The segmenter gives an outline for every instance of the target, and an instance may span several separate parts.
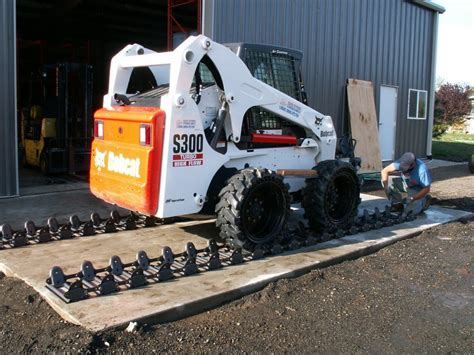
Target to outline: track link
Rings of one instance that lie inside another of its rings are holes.
[[[92,213],[89,221],[81,221],[77,215],[72,215],[67,223],[61,224],[53,217],[48,219],[46,226],[36,226],[32,220],[25,221],[23,230],[13,230],[9,224],[2,224],[0,227],[0,249],[6,249],[29,246],[41,243],[51,242],[80,237],[88,237],[100,234],[109,233],[126,230],[131,230],[156,226],[162,224],[172,223],[180,220],[176,218],[164,220],[154,217],[140,215],[132,212],[126,215],[121,215],[117,210],[113,210],[108,218],[103,218],[97,213]]]
[[[83,262],[80,269],[77,273],[66,275],[59,266],[54,266],[50,272],[50,276],[46,281],[46,287],[65,302],[69,303],[125,290],[144,286],[148,284],[164,282],[173,279],[214,270],[233,265],[245,263],[271,255],[277,255],[290,250],[295,250],[333,239],[394,225],[416,219],[413,215],[400,215],[391,213],[388,205],[383,212],[378,209],[371,213],[364,209],[362,216],[355,218],[345,229],[332,230],[319,234],[313,232],[300,221],[297,225],[287,228],[282,232],[274,243],[262,245],[251,252],[219,243],[214,240],[210,240],[206,248],[198,249],[191,242],[187,243],[183,252],[175,253],[168,247],[164,246],[160,256],[149,258],[145,251],[138,251],[135,260],[124,264],[119,256],[111,256],[108,266],[96,268],[88,261]]]

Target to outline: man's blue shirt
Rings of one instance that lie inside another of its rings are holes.
[[[416,165],[413,170],[408,173],[409,174],[404,174],[408,187],[413,188],[417,187],[421,188],[430,187],[432,180],[429,171],[425,163],[419,159],[416,159]],[[400,170],[400,161],[396,159],[393,163],[396,170]]]

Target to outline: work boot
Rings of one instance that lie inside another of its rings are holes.
[[[390,208],[390,212],[403,212],[404,210],[404,208],[403,203],[394,203],[396,204],[392,204]]]
[[[427,210],[430,206],[432,198],[430,194],[427,194],[425,198],[425,202],[423,206],[422,211],[423,211]]]

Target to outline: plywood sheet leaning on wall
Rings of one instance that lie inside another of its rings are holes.
[[[362,158],[361,172],[378,172],[382,170],[382,165],[378,134],[378,125],[375,106],[373,85],[372,82],[354,79],[348,79],[347,90],[351,132],[353,138],[357,140],[355,152],[356,156]]]

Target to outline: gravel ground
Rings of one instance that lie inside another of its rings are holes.
[[[40,351],[179,352],[215,353],[228,352],[274,352],[311,353],[315,352],[388,353],[472,353],[474,348],[474,269],[473,264],[474,220],[443,225],[422,233],[417,237],[399,242],[369,256],[312,272],[301,277],[270,284],[263,290],[205,313],[167,324],[150,325],[140,324],[136,332],[129,333],[119,329],[93,334],[65,322],[30,288],[18,280],[4,277],[0,279],[0,306],[2,317],[0,325],[0,342],[3,353]],[[465,166],[434,170],[433,195],[437,204],[465,209],[474,212],[474,175],[469,175]]]

